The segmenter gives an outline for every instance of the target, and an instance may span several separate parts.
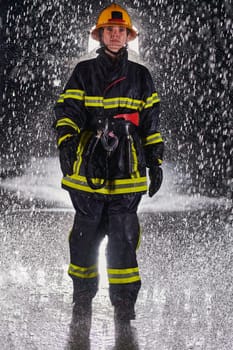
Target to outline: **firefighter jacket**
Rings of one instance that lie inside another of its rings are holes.
[[[62,187],[68,190],[75,190],[80,191],[84,194],[110,195],[127,195],[147,192],[146,168],[161,164],[163,155],[163,140],[159,131],[159,97],[155,90],[151,76],[147,68],[135,62],[129,61],[127,50],[123,49],[120,55],[114,60],[100,48],[97,57],[78,63],[55,106],[55,112],[56,120],[54,124],[58,134],[58,147],[60,147],[72,137],[78,135],[76,158],[73,165],[73,174],[69,175],[65,174],[62,180]]]

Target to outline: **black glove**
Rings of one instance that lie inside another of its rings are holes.
[[[63,175],[72,175],[73,173],[73,165],[75,161],[77,158],[76,154],[78,143],[78,137],[74,136],[73,136],[71,137],[70,137],[66,140],[62,142],[59,148],[59,152],[60,164]]]
[[[151,197],[160,189],[163,179],[163,172],[161,167],[159,166],[154,166],[149,169],[150,184],[149,187],[149,197]]]

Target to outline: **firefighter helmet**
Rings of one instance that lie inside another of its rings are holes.
[[[134,40],[138,34],[136,30],[133,28],[132,24],[131,19],[127,11],[120,6],[114,3],[102,10],[98,17],[97,22],[93,29],[91,31],[91,35],[93,39],[98,41],[100,40],[99,33],[99,29],[108,26],[113,26],[115,25],[124,27],[128,29],[129,30],[128,41]]]

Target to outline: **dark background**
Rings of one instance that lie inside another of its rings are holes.
[[[161,128],[166,144],[165,160],[180,173],[186,174],[179,184],[180,189],[192,193],[232,197],[233,157],[233,107],[232,103],[233,89],[232,71],[233,61],[233,4],[233,0],[189,1],[150,0],[146,1],[131,0],[117,2],[127,8],[139,32],[140,56],[151,72],[162,102]],[[88,30],[94,25],[99,11],[110,3],[106,1],[75,1],[28,0],[24,1],[0,1],[0,94],[1,102],[0,125],[1,176],[4,177],[22,173],[32,156],[56,156],[55,136],[51,126],[53,119],[53,106],[77,60],[87,53]],[[58,87],[56,81],[61,81]]]

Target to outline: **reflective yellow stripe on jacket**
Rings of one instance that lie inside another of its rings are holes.
[[[160,100],[157,93],[153,93],[151,96],[146,99],[146,104],[144,106],[145,109],[148,108],[152,107],[154,104],[160,102]]]
[[[69,98],[79,100],[83,100],[84,98],[84,94],[85,94],[84,90],[74,89],[69,89],[64,92],[64,93],[60,95],[58,101],[57,99],[57,103],[63,103],[65,99]]]
[[[109,195],[122,194],[141,192],[147,191],[147,177],[141,177],[129,179],[120,179],[106,180],[106,184],[103,188],[96,190],[91,189],[87,182],[86,177],[80,175],[74,174],[70,176],[65,176],[62,180],[62,184],[63,186],[83,191],[92,193],[96,192],[97,193]],[[103,179],[92,179],[93,184],[99,184],[103,183]]]
[[[131,139],[131,146],[132,152],[131,150],[132,154],[133,166],[131,177],[133,178],[137,178],[140,177],[140,174],[138,170],[138,162],[135,146],[134,146],[132,138]]]
[[[163,140],[162,137],[160,133],[154,133],[156,134],[152,134],[147,137],[143,139],[143,146],[147,146],[147,145],[159,143],[164,141]]]
[[[62,126],[69,126],[71,127],[79,133],[80,131],[80,130],[77,124],[71,119],[67,117],[65,117],[60,119],[59,119],[56,124],[56,128]]]
[[[56,124],[56,128],[64,126],[67,126],[72,128],[78,133],[80,133],[80,129],[76,123],[71,119],[67,117],[65,117],[60,119],[59,119]],[[71,134],[67,134],[62,136],[58,139],[58,146],[60,146],[62,142],[66,140],[68,138],[74,136]]]
[[[90,138],[93,134],[94,133],[90,132],[87,131],[83,133],[82,132],[81,136],[77,151],[77,159],[74,164],[73,169],[73,170],[75,174],[79,174],[80,168],[83,161],[83,156],[84,150],[86,146],[86,145]]]
[[[73,136],[72,134],[67,134],[59,138],[57,143],[58,145],[59,146],[60,146],[62,142],[69,138]]]
[[[106,99],[101,96],[86,96],[84,90],[78,90],[73,89],[71,90],[67,90],[59,96],[57,103],[63,103],[67,99],[72,99],[82,101],[84,102],[85,107],[98,107],[108,109],[121,107],[122,108],[127,108],[140,111],[145,108],[151,108],[154,104],[159,102],[160,100],[157,93],[154,93],[146,99],[146,102],[142,100],[125,97],[106,98]]]
[[[136,281],[140,281],[139,270],[138,266],[134,268],[120,269],[107,269],[109,283],[112,284],[124,284],[136,282]]]

